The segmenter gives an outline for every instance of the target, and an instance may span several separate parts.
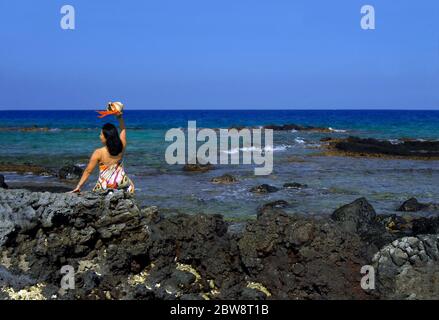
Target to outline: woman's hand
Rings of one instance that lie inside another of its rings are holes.
[[[74,190],[73,190],[68,193],[78,193],[82,190],[79,189],[81,188],[77,186]]]
[[[96,149],[93,153],[87,166],[82,175],[82,176],[75,189],[70,192],[71,193],[78,193],[82,190],[81,189],[85,184],[89,177],[100,160],[100,150]]]

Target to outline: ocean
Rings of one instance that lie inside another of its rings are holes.
[[[157,205],[165,211],[191,213],[219,213],[230,219],[246,218],[255,216],[257,208],[264,203],[281,199],[288,201],[290,205],[287,211],[309,214],[329,214],[342,205],[364,196],[370,201],[379,213],[395,213],[395,209],[404,201],[413,196],[421,201],[430,202],[439,197],[439,161],[335,157],[322,155],[321,139],[327,137],[340,137],[355,136],[394,140],[405,138],[439,140],[439,111],[363,110],[216,110],[209,111],[183,110],[150,111],[144,110],[127,110],[124,115],[128,130],[128,145],[124,161],[126,170],[136,185],[136,196],[143,205]],[[67,164],[85,166],[93,150],[101,146],[99,138],[100,128],[105,122],[116,122],[114,118],[98,119],[95,111],[33,111],[0,111],[0,163],[33,164],[55,169]],[[272,124],[293,124],[332,128],[330,133],[295,131],[274,132],[274,170],[270,176],[255,176],[251,166],[237,165],[219,165],[207,173],[184,173],[181,165],[168,165],[165,161],[165,149],[170,143],[165,141],[165,132],[171,128],[186,128],[188,120],[196,120],[198,128],[228,128],[234,126],[249,126],[254,127]],[[10,183],[23,184],[29,182],[47,184],[59,183],[56,178],[9,172],[2,172]],[[308,186],[299,190],[282,189],[274,193],[263,195],[249,193],[251,187],[264,183],[279,187],[288,182],[297,182]],[[239,182],[231,185],[217,185],[210,182],[211,178],[228,172],[238,178]],[[84,189],[90,189],[96,180],[94,174]]]

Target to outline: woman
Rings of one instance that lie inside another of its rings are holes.
[[[99,165],[100,171],[98,181],[93,190],[97,192],[112,189],[123,189],[131,193],[134,193],[134,185],[125,173],[122,162],[123,155],[126,147],[126,129],[122,114],[116,116],[119,122],[120,134],[119,134],[117,129],[113,124],[107,123],[103,126],[100,135],[100,140],[104,146],[95,150],[92,155],[88,164],[77,186],[72,192],[80,192],[82,187],[86,182],[96,166]]]

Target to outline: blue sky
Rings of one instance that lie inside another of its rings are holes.
[[[0,109],[97,109],[110,100],[121,100],[130,108],[153,109],[209,109],[228,108],[357,109],[372,108],[439,109],[439,1],[435,0],[330,0],[145,0],[118,1],[114,0],[14,1],[0,0],[1,19],[0,24]],[[360,8],[366,4],[374,5],[376,12],[376,30],[362,31]],[[62,30],[60,7],[65,4],[73,5],[76,10],[76,30]]]

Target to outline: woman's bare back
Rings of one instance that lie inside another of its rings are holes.
[[[99,153],[99,165],[105,165],[109,166],[117,163],[122,159],[124,151],[123,151],[119,154],[116,156],[111,155],[107,149],[107,147],[103,146],[105,147],[98,148],[97,150]]]

